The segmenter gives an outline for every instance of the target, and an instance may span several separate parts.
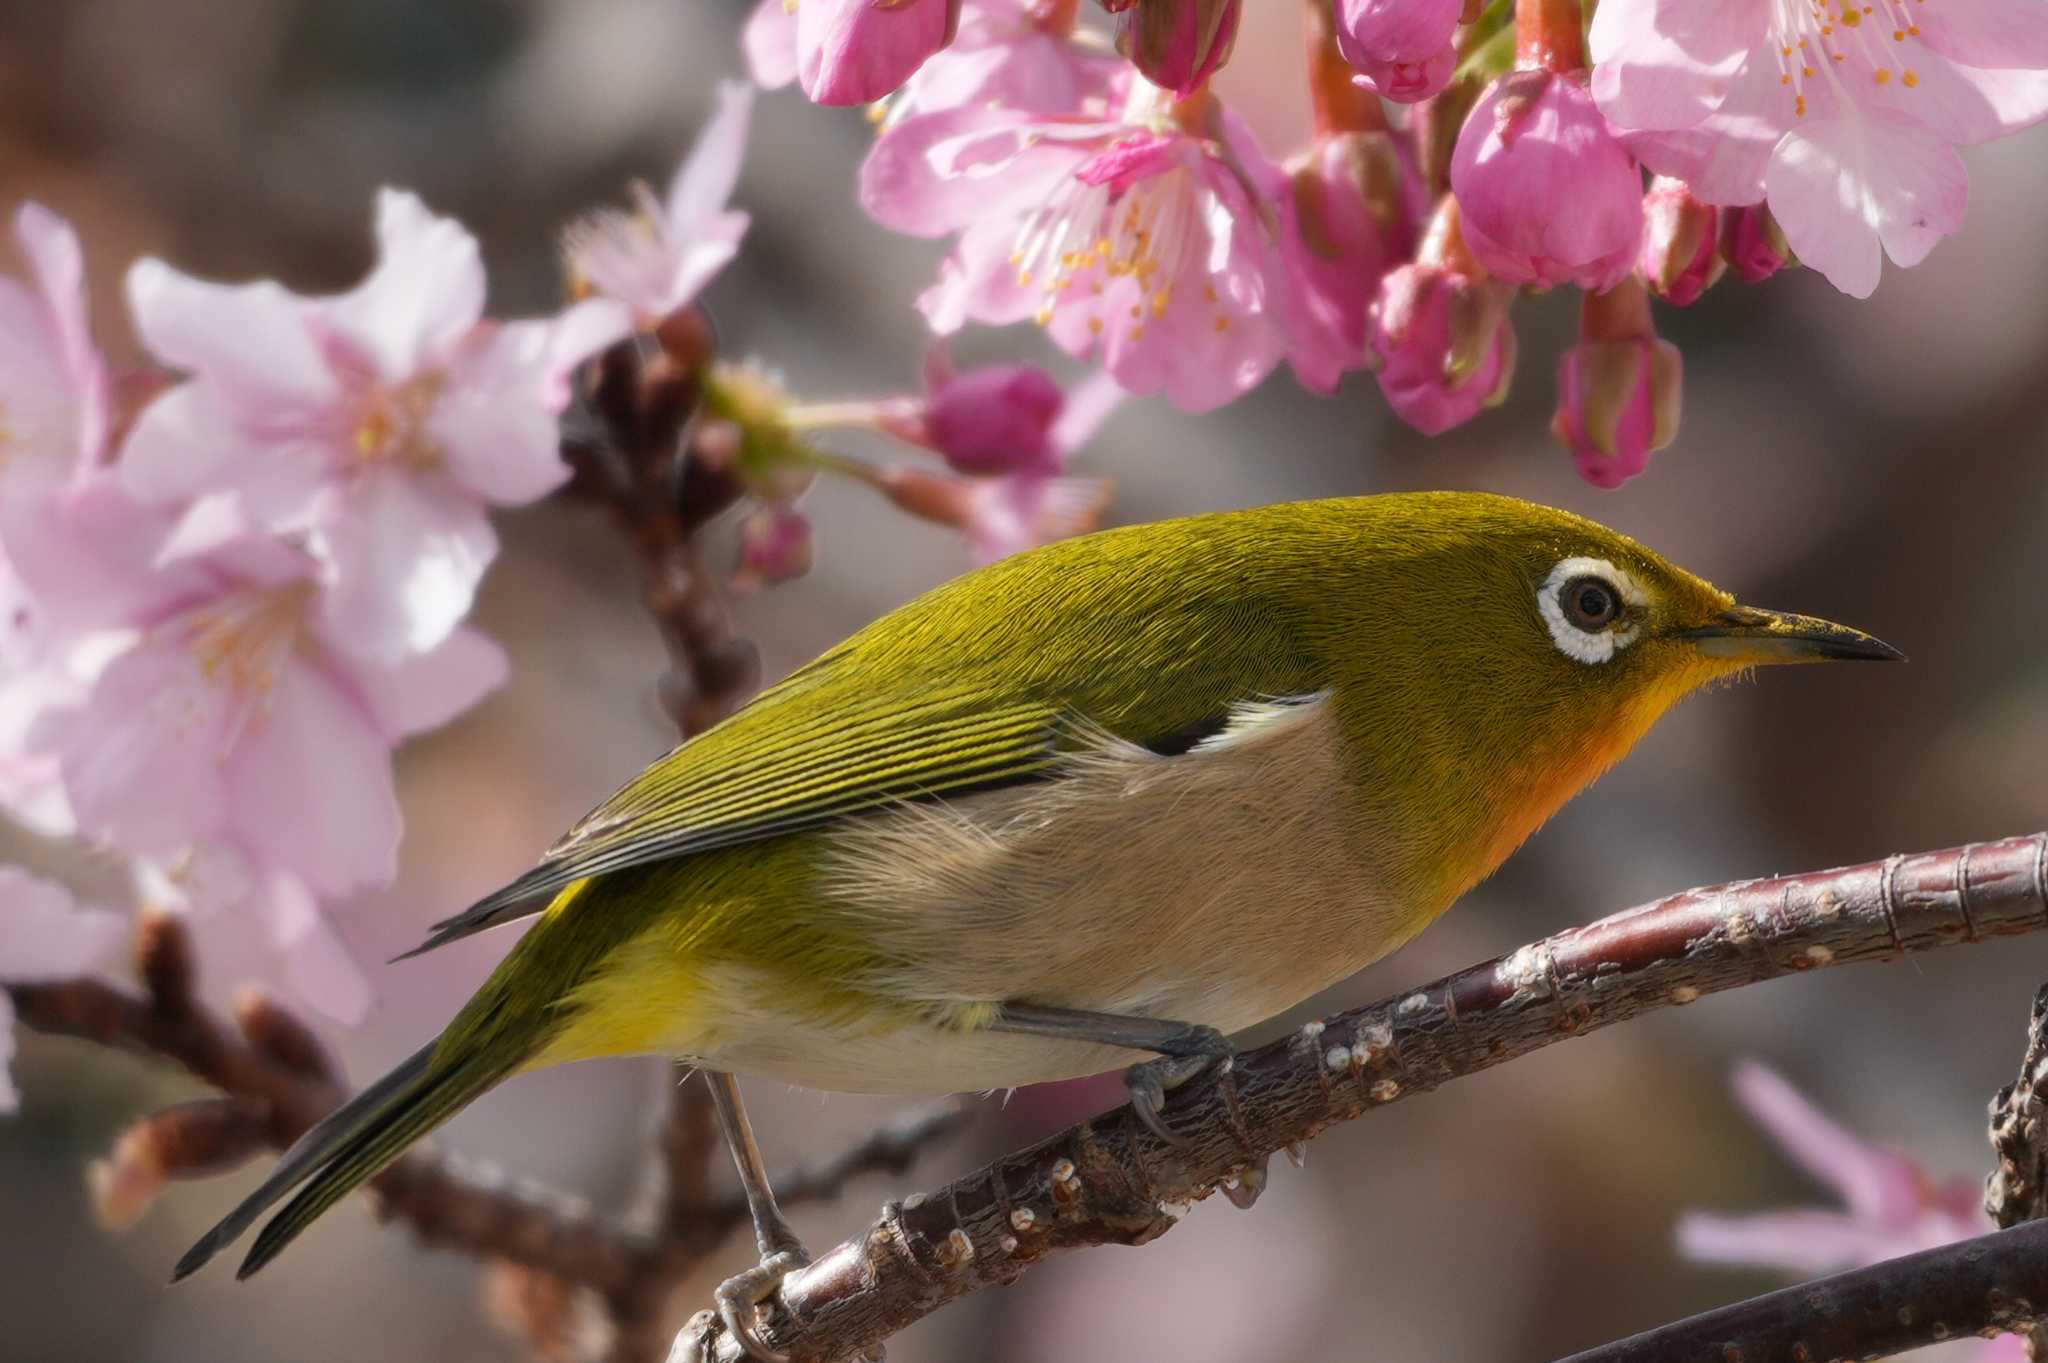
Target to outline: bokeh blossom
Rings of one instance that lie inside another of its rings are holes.
[[[128,488],[145,503],[176,504],[203,497],[230,496],[256,529],[301,536],[318,568],[323,624],[355,653],[391,664],[439,648],[467,612],[497,543],[485,509],[533,501],[559,485],[569,474],[557,451],[556,416],[568,399],[566,377],[572,366],[624,334],[631,320],[617,303],[591,299],[552,319],[497,323],[483,320],[485,280],[475,240],[458,222],[434,215],[413,195],[387,190],[377,200],[379,263],[356,290],[335,297],[303,298],[269,282],[230,286],[197,281],[152,258],[131,268],[127,291],[141,337],[158,358],[193,375],[145,408],[126,444],[120,464]]]
[[[1966,171],[1955,147],[1985,141],[2025,128],[2048,114],[2048,10],[2032,0],[1948,0],[1931,6],[1904,0],[1868,6],[1822,4],[1815,0],[1607,0],[1596,11],[1590,36],[1599,105],[1650,168],[1684,178],[1707,203],[1738,205],[1767,202],[1798,257],[1852,297],[1866,297],[1878,284],[1882,253],[1899,266],[1912,266],[1961,224],[1967,197]]]
[[[0,276],[0,514],[11,516],[32,508],[38,499],[100,458],[108,423],[106,371],[87,324],[83,255],[76,235],[67,222],[33,201],[16,210],[13,226],[14,241],[33,272],[29,282]]]
[[[591,292],[629,306],[638,325],[650,327],[688,303],[734,257],[749,223],[748,214],[727,207],[742,166],[754,91],[744,82],[725,82],[717,90],[717,109],[676,171],[664,198],[658,200],[643,186],[636,186],[636,208],[632,213],[610,210],[593,213],[571,227],[564,242],[572,275]]]
[[[124,937],[127,922],[123,916],[103,909],[76,906],[71,893],[56,883],[38,878],[17,866],[0,864],[0,983],[29,983],[67,978],[87,972],[108,960]],[[0,988],[0,1114],[14,1111],[18,1103],[9,1068],[14,1049],[12,1004],[6,991]]]
[[[1937,1180],[1923,1165],[1902,1153],[1868,1144],[1818,1110],[1783,1077],[1759,1063],[1746,1062],[1737,1067],[1732,1081],[1739,1103],[1793,1162],[1839,1198],[1839,1208],[1793,1208],[1736,1216],[1690,1211],[1677,1223],[1676,1241],[1684,1256],[1699,1262],[1781,1269],[1799,1279],[1840,1272],[1984,1234],[1994,1229],[1983,1208],[1981,1179],[1959,1175]],[[1978,1363],[2020,1363],[2026,1356],[2020,1337],[2006,1334],[1993,1341],[1972,1340],[1948,1347]]]
[[[862,169],[860,189],[863,207],[885,225],[916,236],[960,235],[938,281],[918,302],[936,332],[948,335],[970,321],[998,325],[1033,318],[1071,355],[1098,360],[1132,394],[1162,393],[1186,411],[1208,411],[1231,400],[1263,379],[1287,351],[1285,266],[1265,206],[1285,180],[1230,112],[1200,98],[1165,107],[1141,86],[1124,118],[1103,122],[985,109],[961,109],[911,118],[883,133]]]
[[[1318,138],[1289,164],[1290,189],[1281,201],[1282,243],[1292,302],[1289,361],[1302,383],[1314,391],[1333,392],[1341,374],[1366,366],[1369,311],[1385,273],[1413,255],[1424,196],[1418,175],[1388,130],[1339,131]]]

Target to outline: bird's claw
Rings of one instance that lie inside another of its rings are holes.
[[[1126,1084],[1134,1113],[1146,1128],[1164,1142],[1182,1148],[1190,1143],[1187,1138],[1170,1129],[1163,1116],[1168,1093],[1211,1070],[1227,1075],[1234,1058],[1234,1050],[1225,1036],[1211,1027],[1190,1028],[1187,1052],[1167,1055],[1132,1066],[1126,1073]]]
[[[721,1283],[714,1294],[719,1317],[747,1355],[758,1363],[789,1363],[789,1356],[771,1348],[760,1338],[758,1331],[758,1309],[775,1297],[785,1279],[808,1262],[808,1256],[798,1249],[773,1253],[755,1267],[737,1274]]]

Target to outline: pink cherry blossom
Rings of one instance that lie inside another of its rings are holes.
[[[430,651],[391,663],[351,653],[327,623],[318,563],[309,555],[278,539],[248,532],[232,503],[212,498],[188,516],[159,554],[179,590],[130,621],[129,643],[105,661],[57,742],[63,783],[80,829],[132,856],[168,862],[208,847],[235,847],[250,861],[291,875],[320,897],[338,896],[392,878],[400,827],[389,754],[401,738],[445,722],[502,681],[506,662],[494,643],[460,627]]]
[[[1637,268],[1653,294],[1675,306],[1689,306],[1720,277],[1726,266],[1719,244],[1720,210],[1697,199],[1683,181],[1659,175],[1644,198],[1645,228]]]
[[[1097,359],[1131,393],[1162,393],[1190,412],[1214,409],[1260,382],[1287,350],[1285,267],[1268,221],[1269,203],[1285,182],[1233,115],[1216,107],[1205,132],[1187,132],[1142,92],[1125,119],[1101,122],[1006,110],[958,109],[908,119],[881,136],[862,169],[861,198],[869,212],[886,225],[921,237],[960,233],[959,245],[919,304],[936,331],[949,335],[969,320],[998,325],[1034,317],[1071,355]],[[1191,99],[1177,113],[1196,118],[1203,110]]]
[[[1848,295],[1866,297],[1877,285],[1883,254],[1902,267],[1914,265],[1961,223],[1967,194],[1965,169],[1954,148],[2014,132],[2048,115],[2048,12],[2030,0],[1954,0],[1934,6],[1888,0],[1872,9],[1842,8],[1798,0],[1614,0],[1599,7],[1590,32],[1599,106],[1652,169],[1682,177],[1709,203],[1736,205],[1767,201],[1797,256]]]
[[[627,304],[641,327],[651,327],[687,303],[733,258],[750,221],[747,214],[726,207],[741,170],[754,91],[742,82],[726,82],[718,87],[717,109],[673,177],[664,199],[657,201],[644,186],[636,186],[636,212],[600,211],[571,226],[565,248],[573,274],[595,294]]]
[[[1446,87],[1456,63],[1453,39],[1463,7],[1462,0],[1335,0],[1336,36],[1343,58],[1360,73],[1360,83],[1385,98],[1409,104],[1436,95]]]
[[[962,0],[762,0],[743,29],[742,44],[755,80],[770,89],[797,79],[806,95],[820,105],[855,105],[879,100],[898,90],[926,60],[950,44],[959,22]]]
[[[1291,282],[1292,316],[1290,362],[1302,384],[1319,392],[1333,392],[1342,374],[1366,366],[1368,349],[1368,314],[1387,270],[1413,255],[1417,223],[1425,209],[1425,192],[1410,160],[1387,131],[1357,131],[1320,136],[1290,164],[1291,191],[1282,201],[1282,243]]]
[[[1183,97],[1197,90],[1228,58],[1237,34],[1242,0],[1138,0],[1122,14],[1117,44],[1148,81]]]
[[[0,864],[0,983],[25,983],[63,979],[87,973],[110,958],[125,935],[124,917],[102,909],[77,907],[70,892],[59,885],[36,877],[17,866]],[[15,1111],[19,1101],[8,1070],[14,1049],[12,1004],[6,992],[0,989],[0,1113]]]
[[[1642,180],[1635,161],[1613,133],[1578,76],[1539,69],[1511,72],[1486,89],[1462,128],[1452,157],[1450,179],[1462,212],[1464,238],[1471,251],[1494,276],[1511,283],[1605,289],[1627,275],[1634,264],[1643,227]]]
[[[1982,1204],[1981,1179],[1960,1175],[1937,1181],[1921,1164],[1902,1153],[1869,1145],[1819,1111],[1783,1077],[1761,1064],[1745,1061],[1735,1072],[1734,1085],[1739,1102],[1798,1166],[1837,1195],[1840,1209],[1798,1208],[1736,1216],[1687,1212],[1675,1232],[1681,1254],[1700,1262],[1781,1269],[1803,1278],[1855,1268],[1984,1234],[1993,1228]],[[1971,1342],[1971,1354],[1980,1363],[2020,1363],[2026,1356],[2018,1336],[2007,1335],[1990,1342]]]
[[[1111,90],[1124,65],[1111,53],[1073,40],[1073,5],[1046,4],[1036,0],[964,0],[958,33],[951,45],[928,60],[888,102],[884,123],[888,127],[918,115],[973,105],[1052,114],[1106,117]]]
[[[201,982],[206,993],[230,996],[256,982],[313,1008],[338,1023],[351,1026],[363,1021],[373,1000],[371,985],[303,878],[269,865],[229,840],[212,842],[172,861],[138,860],[131,869],[137,898],[149,911],[173,914],[183,921],[207,967]]]
[[[216,493],[234,498],[256,528],[301,535],[319,566],[323,627],[344,638],[350,651],[393,664],[440,647],[468,612],[479,579],[497,548],[484,508],[532,501],[565,480],[554,419],[568,399],[566,376],[576,363],[624,334],[631,322],[619,304],[592,299],[553,319],[499,323],[482,320],[485,280],[475,241],[458,222],[432,215],[416,197],[387,189],[378,200],[379,263],[362,285],[342,296],[306,299],[268,282],[228,287],[192,279],[153,259],[136,264],[127,286],[140,336],[161,359],[194,375],[146,408],[125,445],[119,466],[129,489],[147,503],[180,504]]]

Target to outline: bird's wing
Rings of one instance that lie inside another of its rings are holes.
[[[877,807],[1056,777],[1065,767],[1060,755],[1105,733],[1172,756],[1223,725],[1233,705],[1310,690],[1283,626],[1248,606],[1234,578],[1228,605],[1205,607],[1187,579],[1095,571],[1103,556],[1084,557],[1068,543],[983,570],[1008,579],[971,595],[959,581],[879,621],[762,694],[741,712],[658,760],[577,824],[525,875],[435,928],[415,954],[533,912],[553,893],[590,877],[810,829]],[[994,620],[982,605],[992,594],[1004,607]]]

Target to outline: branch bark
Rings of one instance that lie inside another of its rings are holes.
[[[2001,1089],[1990,1105],[1990,1138],[1999,1163],[1987,1181],[1985,1206],[1995,1223],[2003,1228],[2041,1222],[2048,1213],[2048,987],[2041,989],[2034,1000],[2026,1047],[2017,1081]],[[2035,1363],[2048,1363],[2048,1324],[2038,1320],[2027,1332],[2028,1357]],[[2035,1298],[2047,1308],[2048,1298]]]
[[[2029,1330],[2048,1301],[2048,1222],[2036,1221],[1787,1288],[1695,1316],[1572,1356],[1559,1363],[1817,1363],[1838,1359],[1876,1359],[1958,1338]]]
[[[1148,1242],[1171,1228],[1192,1202],[1261,1171],[1266,1157],[1338,1123],[1577,1035],[1726,989],[1838,964],[1885,960],[1939,947],[2048,929],[2048,832],[1820,872],[1691,890],[1555,935],[1399,996],[1343,1013],[1240,1056],[1230,1074],[1176,1091],[1168,1118],[1188,1143],[1178,1149],[1155,1138],[1123,1108],[1006,1157],[930,1194],[887,1206],[872,1225],[788,1279],[763,1335],[771,1345],[819,1361],[852,1357],[962,1295],[1013,1280],[1040,1258],[1088,1245]],[[700,1313],[678,1338],[671,1358],[741,1363],[742,1349],[715,1321]]]

